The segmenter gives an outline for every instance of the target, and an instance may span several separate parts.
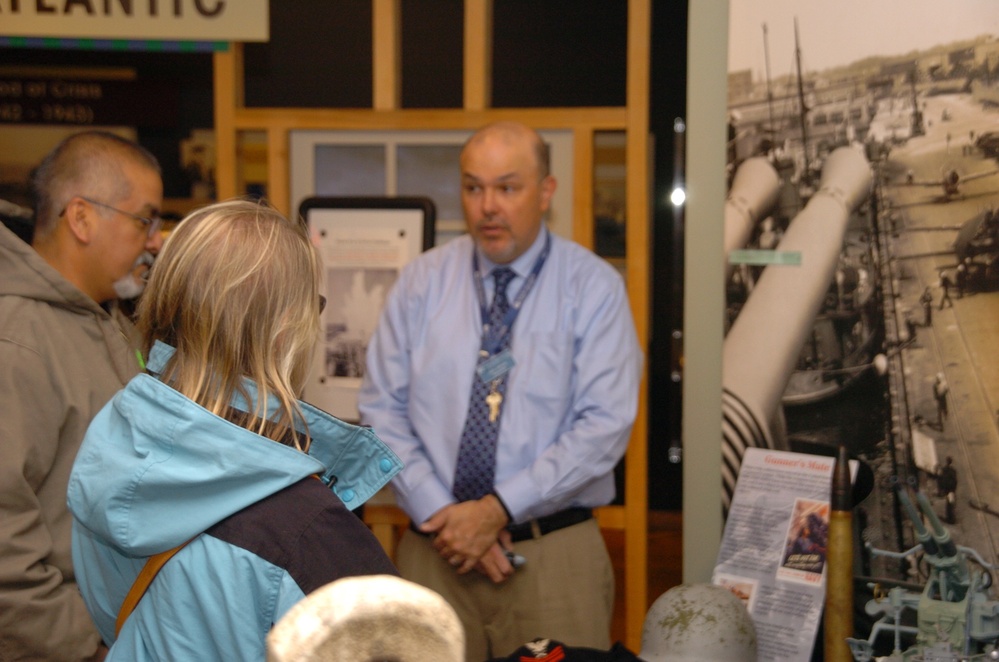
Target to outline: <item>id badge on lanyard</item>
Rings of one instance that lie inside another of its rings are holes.
[[[479,378],[486,383],[494,382],[508,373],[514,367],[515,362],[511,352],[508,348],[492,353],[498,348],[494,342],[502,334],[496,329],[490,329],[488,323],[488,313],[485,303],[485,293],[479,268],[478,255],[473,250],[473,272],[484,328],[482,352],[488,357],[476,366],[476,372]],[[524,301],[534,285],[550,251],[552,237],[547,233],[545,244],[523,286],[511,306],[503,323],[504,327],[511,329]]]
[[[501,378],[511,370],[515,364],[512,354],[508,348],[506,348],[477,365],[476,372],[479,378],[484,382],[488,383]]]

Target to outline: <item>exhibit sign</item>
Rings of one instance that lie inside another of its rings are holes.
[[[0,36],[101,39],[260,42],[269,40],[269,0],[173,0],[161,2],[157,0],[126,1],[122,0],[79,0],[72,2],[57,2],[53,0],[0,0]]]
[[[299,213],[308,226],[311,238],[319,250],[326,273],[324,292],[327,302],[321,316],[322,334],[303,396],[306,401],[348,422],[358,423],[357,395],[364,375],[367,345],[375,329],[388,293],[405,265],[431,246],[434,233],[435,207],[428,197],[315,197],[304,200]]]
[[[835,458],[799,453],[750,448],[746,452],[726,524],[712,582],[728,588],[744,601],[757,629],[759,659],[786,662],[806,662],[810,660],[824,604],[826,580],[831,487]],[[856,474],[857,462],[851,460],[851,476]]]
[[[98,68],[71,70],[31,70],[15,73],[0,71],[0,123],[22,125],[122,126],[165,129],[175,128],[180,110],[180,82],[147,81]]]

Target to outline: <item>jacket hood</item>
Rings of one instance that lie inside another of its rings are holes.
[[[177,546],[238,511],[310,475],[318,475],[352,510],[367,500],[401,469],[401,461],[367,428],[350,425],[306,403],[301,403],[312,440],[308,454],[265,438],[214,415],[151,375],[138,375],[104,407],[91,424],[75,462],[68,489],[68,504],[79,524],[129,554],[146,556]],[[174,350],[158,342],[150,353],[148,368],[154,373],[160,370]]]
[[[57,306],[77,309],[81,312],[107,314],[98,304],[68,281],[53,267],[41,257],[33,247],[23,241],[7,228],[0,223],[0,295],[10,295],[47,302]]]

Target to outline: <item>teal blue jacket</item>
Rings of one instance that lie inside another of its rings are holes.
[[[212,414],[155,377],[174,350],[158,342],[150,354],[148,368],[153,375],[138,375],[101,410],[90,426],[69,478],[68,503],[74,518],[73,559],[81,592],[105,642],[112,646],[109,660],[264,660],[266,635],[274,623],[308,592],[345,575],[397,573],[375,538],[351,510],[362,504],[400,470],[401,462],[369,429],[348,424],[302,402],[312,442],[308,454],[265,438]],[[120,605],[148,557],[188,542],[163,568],[115,639],[114,628]]]

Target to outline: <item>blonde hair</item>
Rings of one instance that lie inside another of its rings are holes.
[[[297,398],[304,384],[320,329],[319,286],[322,272],[319,257],[303,225],[288,220],[268,204],[242,200],[231,200],[207,206],[188,215],[169,236],[155,264],[138,308],[138,324],[147,352],[157,339],[177,349],[159,378],[201,406],[263,436],[307,450],[310,439]],[[254,404],[245,415],[230,406],[235,394]],[[256,386],[257,398],[251,397],[243,382],[244,378]],[[268,402],[274,411],[268,416]]]

